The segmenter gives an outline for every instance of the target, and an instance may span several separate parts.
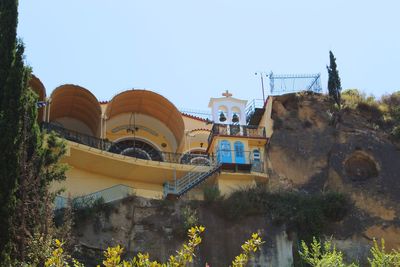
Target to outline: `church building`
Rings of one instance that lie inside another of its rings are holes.
[[[130,194],[156,199],[185,197],[191,199],[202,199],[204,188],[216,186],[223,195],[228,195],[236,189],[267,181],[266,166],[266,146],[272,133],[271,109],[273,105],[271,99],[250,101],[235,98],[230,92],[226,91],[219,97],[211,98],[208,106],[210,115],[206,118],[202,116],[178,110],[174,104],[163,96],[152,91],[136,89],[124,91],[116,95],[110,101],[100,102],[89,90],[77,85],[68,84],[57,87],[48,97],[43,85],[38,78],[32,77],[31,86],[38,94],[40,103],[46,103],[39,111],[39,120],[43,128],[49,131],[53,131],[66,140],[67,152],[62,161],[68,164],[67,179],[61,183],[54,184],[54,189],[65,188],[64,194],[59,198],[59,206],[68,197],[81,197],[90,196],[101,197],[108,201],[116,200]]]

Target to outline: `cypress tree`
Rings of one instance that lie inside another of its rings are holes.
[[[334,102],[338,105],[340,110],[341,104],[341,90],[342,90],[341,86],[341,82],[337,68],[336,61],[336,59],[333,54],[332,51],[329,51],[330,57],[330,64],[327,68],[328,72],[328,89],[330,97],[332,98]]]
[[[26,260],[26,250],[28,241],[36,233],[46,236],[49,232],[53,212],[51,207],[56,193],[50,193],[49,189],[51,182],[65,179],[65,173],[66,167],[58,162],[65,152],[65,144],[53,134],[41,133],[37,120],[37,96],[28,86],[31,75],[31,69],[25,66],[23,61],[24,45],[16,36],[18,8],[18,0],[0,0],[0,7],[0,204],[0,266],[10,266]]]
[[[11,239],[12,217],[15,213],[16,201],[17,180],[19,173],[19,163],[21,147],[21,140],[20,135],[22,109],[20,105],[20,101],[23,94],[24,87],[26,87],[29,76],[29,69],[25,68],[23,61],[24,45],[16,39],[17,15],[18,2],[14,0],[2,0],[0,3],[0,182],[0,262],[1,266],[5,266],[6,259],[9,259],[12,245]]]

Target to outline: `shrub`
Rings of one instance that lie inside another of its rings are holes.
[[[313,236],[313,240],[309,248],[303,240],[301,244],[301,249],[299,253],[302,259],[308,264],[313,267],[356,267],[360,265],[354,263],[348,264],[345,263],[343,253],[337,250],[335,246],[333,245],[331,240],[328,240],[322,243]],[[385,251],[384,241],[382,238],[380,247],[376,241],[377,240],[373,240],[374,244],[370,251],[372,257],[367,259],[371,267],[395,267],[400,266],[400,251],[396,250],[393,250],[389,253]]]
[[[381,111],[376,103],[360,102],[357,106],[357,110],[358,110],[363,113],[368,117],[368,121],[377,123],[379,125],[383,123],[384,119],[384,117],[382,111]]]
[[[206,229],[201,226],[195,226],[188,230],[188,234],[189,240],[182,245],[181,249],[176,252],[176,255],[171,255],[166,263],[160,263],[156,261],[151,261],[148,253],[138,253],[132,260],[128,261],[122,260],[123,248],[119,246],[107,248],[107,249],[104,253],[104,258],[103,265],[106,267],[183,267],[192,262],[195,256],[195,249],[199,246],[202,241],[200,234]],[[85,266],[65,253],[63,249],[63,243],[56,239],[53,253],[46,259],[45,266],[48,267],[66,267],[70,266],[71,261],[74,267],[83,267]],[[262,244],[264,243],[261,238],[257,233],[253,233],[250,239],[241,246],[243,252],[234,258],[231,267],[245,267],[247,264],[251,256],[260,249]]]
[[[353,264],[349,265],[345,264],[343,258],[343,252],[337,251],[335,246],[333,246],[330,240],[326,241],[322,244],[314,237],[312,242],[309,248],[303,240],[301,246],[301,250],[299,253],[302,259],[308,264],[313,267],[342,267],[351,266],[355,267],[358,265]]]
[[[218,187],[216,186],[208,186],[203,189],[203,191],[204,199],[206,203],[209,203],[217,201],[221,199],[221,193]]]
[[[342,92],[342,96],[343,106],[348,108],[355,109],[359,103],[363,101],[365,98],[365,94],[361,92],[357,89],[347,89]]]
[[[233,193],[226,199],[222,201],[222,210],[226,217],[231,220],[238,219],[249,216],[267,214],[275,224],[286,224],[288,230],[296,232],[302,238],[308,240],[314,235],[318,235],[322,233],[329,222],[336,221],[340,221],[347,213],[351,204],[346,196],[340,193],[332,192],[313,194],[309,194],[301,192],[270,192],[264,185],[251,188],[244,188]]]
[[[186,206],[181,209],[181,210],[183,225],[183,230],[186,232],[191,228],[198,224],[198,218],[196,210],[193,210],[190,206]]]
[[[395,126],[392,130],[391,133],[391,134],[395,139],[400,140],[400,125]]]

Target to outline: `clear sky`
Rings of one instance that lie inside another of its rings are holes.
[[[315,0],[292,1],[286,0],[201,0],[157,0],[20,0],[19,35],[26,44],[26,60],[44,84],[48,94],[56,87],[65,83],[77,84],[90,90],[100,100],[109,100],[117,93],[125,89],[144,88],[164,95],[179,107],[207,110],[209,97],[219,97],[222,91],[228,89],[237,97],[249,100],[262,97],[259,78],[253,74],[257,71],[273,72],[277,74],[290,73],[322,73],[322,85],[325,90],[327,81],[326,66],[329,62],[329,50],[333,51],[336,57],[343,88],[358,88],[377,96],[400,89],[399,69],[400,55],[400,1],[342,0],[327,1]]]

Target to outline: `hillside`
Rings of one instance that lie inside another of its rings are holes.
[[[393,141],[388,133],[380,128],[373,113],[368,110],[352,109],[347,108],[335,114],[330,114],[330,104],[326,96],[306,95],[289,95],[275,98],[273,106],[274,132],[268,148],[269,165],[271,176],[271,184],[281,187],[304,190],[310,193],[320,191],[333,190],[343,192],[349,195],[355,206],[354,210],[332,232],[335,238],[351,240],[357,243],[363,244],[375,237],[381,237],[385,239],[387,248],[400,248],[400,204],[400,144]]]

